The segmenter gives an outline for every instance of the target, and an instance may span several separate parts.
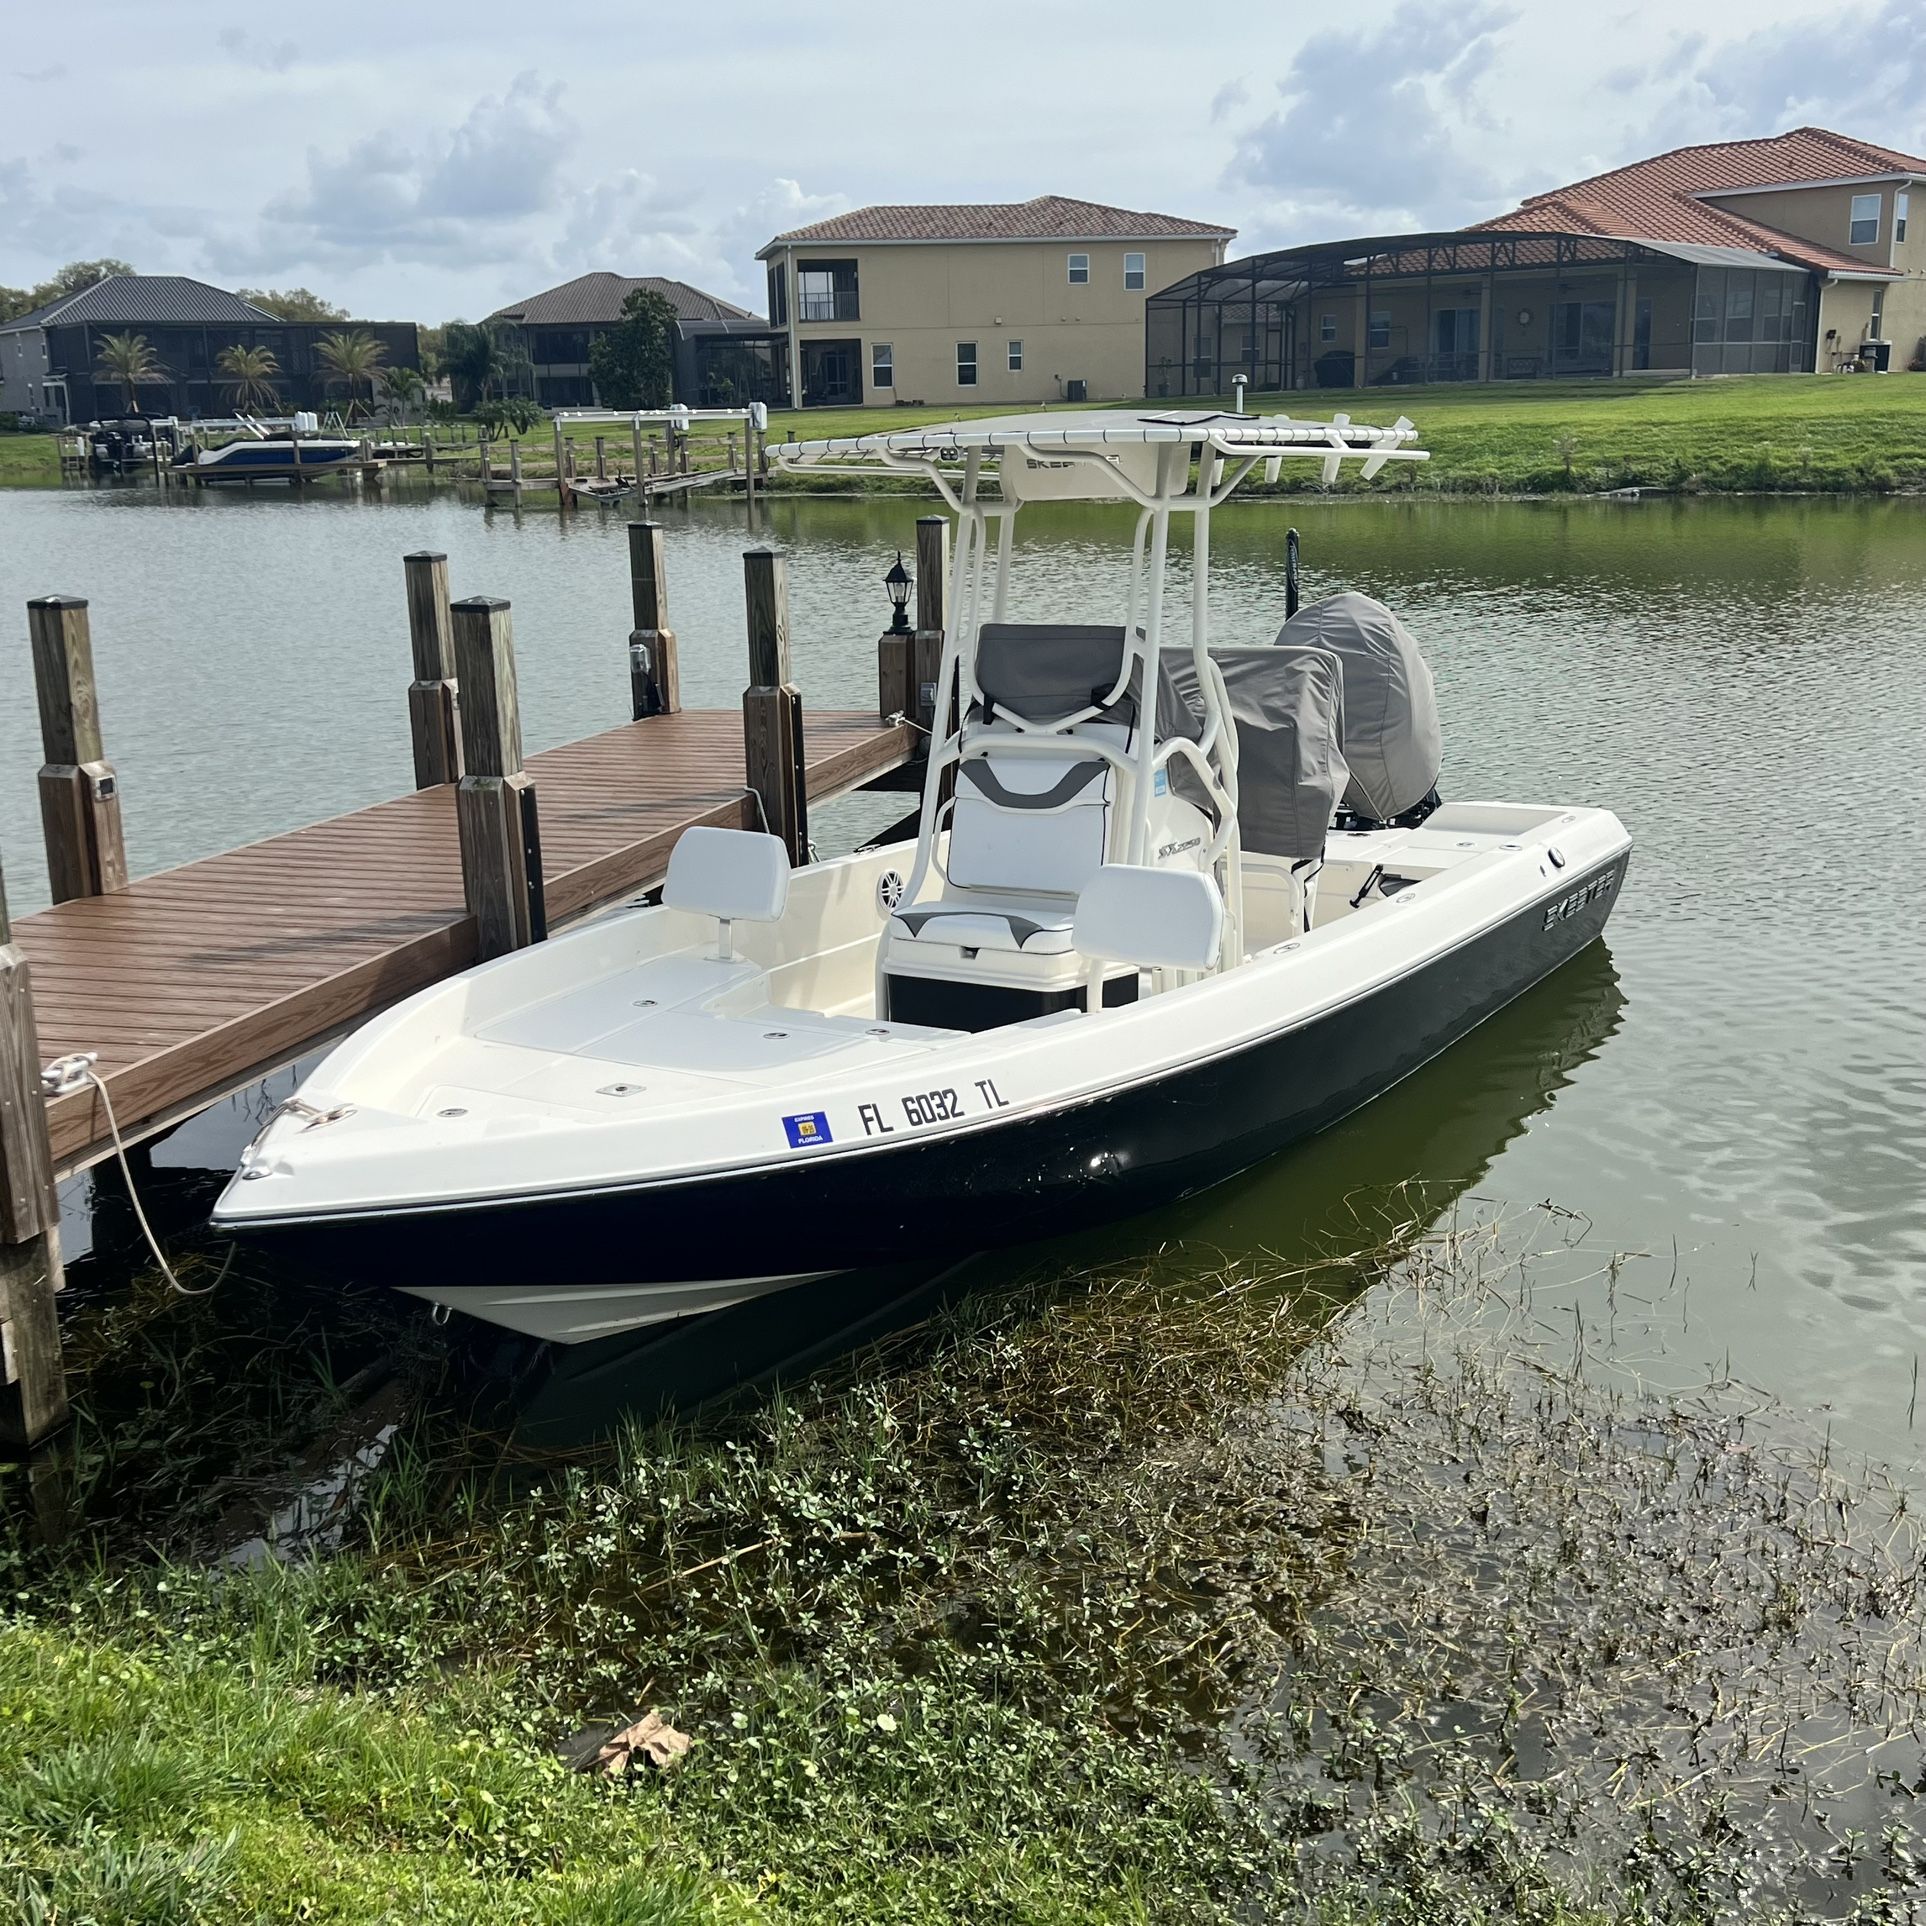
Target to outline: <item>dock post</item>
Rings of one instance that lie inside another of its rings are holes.
[[[458,701],[446,554],[424,550],[403,557],[414,679],[407,694],[417,790],[458,781],[462,773]]]
[[[0,876],[0,1442],[17,1448],[35,1445],[65,1424],[69,1412],[54,1299],[63,1279],[58,1242],[58,1207],[44,1101],[39,1084],[40,1057],[27,958],[12,941],[3,880]]]
[[[750,672],[750,685],[743,697],[746,781],[759,802],[761,826],[784,842],[794,867],[809,860],[802,708],[801,696],[790,680],[789,613],[785,554],[769,547],[746,550],[744,557]]]
[[[633,627],[629,637],[632,708],[634,719],[680,711],[677,641],[669,622],[666,594],[664,528],[648,520],[628,524],[632,597]]]
[[[594,441],[595,475],[598,480],[607,480],[607,441],[605,435],[596,435]]]
[[[84,598],[53,595],[29,600],[27,611],[45,762],[37,778],[50,887],[55,903],[117,891],[127,886],[127,870],[115,769],[104,757],[91,652],[88,604]]]
[[[509,602],[480,596],[454,604],[451,610],[456,662],[462,694],[460,717],[465,772],[457,788],[456,803],[466,904],[477,923],[478,958],[485,961],[546,937],[546,912],[534,783],[523,767],[518,697]]]
[[[936,685],[940,671],[946,622],[949,528],[947,517],[937,515],[918,518],[916,546],[916,626],[913,646],[914,704],[910,714],[921,727],[935,734]]]
[[[1293,527],[1286,530],[1286,620],[1298,613],[1301,591],[1300,542],[1299,532]]]
[[[518,506],[522,486],[521,443],[519,439],[511,439],[509,454],[509,471],[513,493]]]
[[[642,482],[644,471],[644,445],[642,425],[639,415],[632,419],[631,430],[633,476],[637,484]]]

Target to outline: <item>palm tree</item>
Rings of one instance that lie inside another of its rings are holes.
[[[281,372],[277,358],[270,348],[233,345],[222,350],[217,357],[217,366],[226,378],[226,385],[238,410],[270,406],[279,401],[278,391],[271,378]]]
[[[502,343],[486,324],[447,323],[442,357],[444,368],[455,389],[457,401],[471,408],[490,399],[492,388],[504,379],[509,369]]]
[[[165,373],[144,335],[123,333],[104,336],[98,345],[96,359],[101,371],[123,384],[130,414],[140,414],[137,391],[138,384],[155,382],[165,379]]]
[[[381,370],[378,379],[379,387],[395,419],[405,422],[408,408],[425,394],[426,383],[420,370],[406,365]]]
[[[365,381],[372,392],[373,381],[388,353],[385,344],[363,330],[350,332],[338,331],[323,335],[317,343],[317,353],[333,378],[345,382],[349,395],[348,419],[352,420],[357,410],[359,389]]]

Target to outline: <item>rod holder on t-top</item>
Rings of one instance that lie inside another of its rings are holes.
[[[1286,531],[1286,620],[1298,613],[1300,603],[1300,533],[1293,527]]]

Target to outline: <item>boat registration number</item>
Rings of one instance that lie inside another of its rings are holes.
[[[1548,906],[1545,911],[1543,928],[1549,930],[1578,913],[1594,901],[1610,892],[1618,879],[1618,870],[1615,864]]]
[[[971,1084],[907,1094],[883,1103],[865,1102],[858,1105],[859,1118],[866,1138],[892,1134],[902,1127],[919,1128],[973,1116],[990,1114],[1008,1105],[992,1079],[975,1079]],[[891,1121],[891,1111],[900,1108],[901,1124]]]

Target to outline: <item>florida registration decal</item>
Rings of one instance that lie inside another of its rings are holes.
[[[789,1146],[795,1148],[831,1143],[833,1139],[826,1113],[816,1112],[783,1117],[783,1122]]]

